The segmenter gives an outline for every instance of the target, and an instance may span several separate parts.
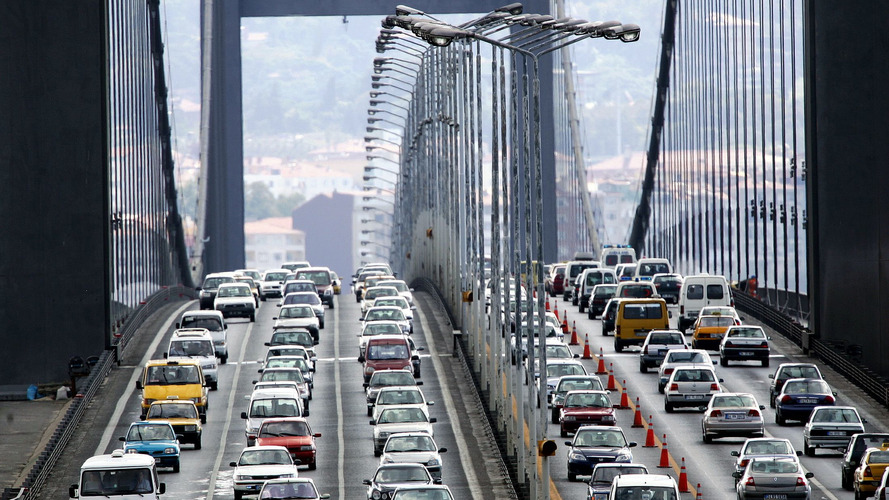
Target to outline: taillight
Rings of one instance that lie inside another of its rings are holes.
[[[718,417],[722,415],[722,414],[721,410],[717,409],[711,410],[710,417]]]
[[[643,350],[643,354],[648,354],[648,346],[646,345]]]
[[[749,459],[743,459],[740,464],[741,469],[742,468],[746,468],[746,467],[749,463]]]
[[[760,347],[764,348],[768,348],[769,347],[767,342],[765,341],[763,341],[760,346]]]
[[[685,309],[684,305],[681,305],[680,308],[680,314],[684,314],[685,311],[683,310]]]
[[[752,409],[748,411],[748,416],[755,417],[761,416],[759,410],[755,409]]]
[[[866,466],[863,474],[865,476],[873,476],[872,472],[869,466]]]
[[[747,481],[745,483],[746,486],[755,486],[755,482],[753,477],[751,476],[752,477],[748,477]]]
[[[806,482],[804,478],[799,476],[797,477],[796,486],[806,486]]]
[[[679,389],[678,384],[674,383],[672,385],[671,383],[669,390],[672,391],[678,391]]]
[[[832,404],[835,402],[835,398],[832,396],[829,395],[825,397],[824,402],[828,404]]]
[[[720,390],[719,385],[718,383],[711,383],[710,390],[713,391],[718,391]]]
[[[620,336],[621,330],[621,326],[618,325],[615,327],[616,331],[616,335],[619,336]]]
[[[784,403],[790,403],[792,399],[789,395],[786,395],[781,398],[781,402]]]
[[[674,368],[667,368],[663,370],[665,375],[671,375],[674,370]]]
[[[725,344],[725,347],[733,347],[733,344],[729,341],[728,340]]]

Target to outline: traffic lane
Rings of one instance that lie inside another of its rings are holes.
[[[656,387],[656,376],[648,375],[652,380],[648,391],[642,381],[646,376],[638,372],[638,354],[617,354],[608,352],[612,339],[601,336],[601,321],[584,319],[579,322],[579,334],[584,328],[591,332],[590,343],[595,355],[602,346],[607,365],[614,365],[615,377],[619,380],[628,380],[629,392],[640,399],[644,414],[653,414],[656,420],[655,430],[659,435],[657,421],[665,421],[665,427],[678,438],[668,437],[669,451],[675,456],[685,454],[690,480],[694,481],[692,473],[696,471],[704,471],[704,477],[718,485],[720,480],[727,485],[727,491],[733,491],[734,481],[730,476],[734,461],[730,454],[732,450],[739,449],[744,439],[724,438],[714,442],[721,448],[727,445],[723,454],[713,455],[712,445],[697,444],[695,438],[700,439],[701,413],[689,412],[695,417],[689,418],[680,413],[670,414],[660,411],[663,406],[663,396],[658,393]],[[774,411],[767,407],[769,376],[780,362],[795,361],[781,352],[792,352],[796,347],[782,339],[772,339],[772,367],[764,368],[748,363],[731,363],[729,367],[716,366],[717,374],[726,381],[723,385],[729,391],[753,393],[761,404],[767,405],[764,413],[766,432],[790,439],[798,449],[802,449],[802,423],[795,427],[781,427],[774,424]],[[842,453],[819,449],[815,458],[802,457],[803,466],[817,474],[812,486],[829,497],[843,492],[839,487],[839,466],[836,460]],[[837,404],[848,404],[849,398],[845,398],[841,392]],[[721,470],[727,466],[725,474],[713,474],[713,470]],[[719,360],[718,352],[710,352],[713,359]],[[872,423],[865,426],[869,429],[877,427]],[[562,300],[559,304],[561,311],[565,304]],[[649,413],[645,405],[655,411]],[[671,322],[678,316],[674,312]],[[687,334],[687,342],[692,339]]]

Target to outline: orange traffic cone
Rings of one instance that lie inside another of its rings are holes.
[[[669,456],[666,439],[666,433],[663,436],[661,452],[660,461],[657,467],[660,468],[670,468],[669,461]]]
[[[605,368],[604,355],[603,348],[600,347],[600,351],[598,364],[596,374],[598,375],[602,375],[607,374],[607,372]]]
[[[582,359],[592,359],[592,357],[590,351],[588,334],[586,334],[585,337],[585,342],[584,349],[582,357]]]
[[[549,298],[548,297],[545,303],[545,310],[548,312],[552,311],[551,310]]]
[[[647,448],[656,447],[655,437],[653,427],[652,417],[649,415],[649,422],[647,431],[645,444],[642,446]]]
[[[579,343],[577,335],[576,326],[572,329],[572,333],[569,345],[579,345]]]
[[[553,311],[557,319],[558,321],[559,319],[559,314],[558,307],[558,303],[556,303],[554,307],[554,311]]]
[[[689,489],[684,457],[682,457],[681,464],[678,487],[681,493],[687,493],[690,491]]]
[[[703,499],[701,491],[701,484],[699,483],[698,482],[696,492],[697,490],[696,496],[696,500],[701,500]]]
[[[640,428],[644,427],[644,424],[641,413],[641,407],[639,403],[639,399],[637,396],[633,423],[631,427],[634,428]]]
[[[619,406],[619,409],[629,409],[630,407],[629,402],[628,395],[626,391],[626,382],[627,381],[623,380],[622,394]]]
[[[563,315],[561,328],[563,333],[568,333],[569,329],[568,330],[567,317],[567,313],[566,311]]]
[[[614,375],[613,370],[613,363],[610,363],[609,375],[606,389],[610,391],[613,391],[617,389],[616,387]]]

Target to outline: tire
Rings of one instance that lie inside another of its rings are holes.
[[[206,424],[207,420],[206,414],[201,414],[200,416],[200,420],[202,424]]]
[[[804,452],[806,456],[810,457],[814,457],[815,455],[815,448],[810,446],[809,445],[807,440],[804,440]]]
[[[770,363],[770,359],[768,358],[764,358],[766,359],[761,360],[761,366],[764,367],[769,367]]]
[[[202,448],[201,437],[202,436],[198,436],[197,439],[194,444],[194,448],[195,450],[199,450]]]
[[[173,466],[173,472],[175,473],[179,473],[180,471],[180,461],[177,459]]]
[[[588,319],[592,320],[596,318],[595,317],[591,308],[588,311],[587,315]]]
[[[666,412],[669,413],[673,413],[674,411],[674,406],[670,403],[665,401],[664,406]]]
[[[646,364],[644,362],[640,361],[639,370],[642,373],[647,373],[648,371]]]
[[[853,485],[851,479],[850,474],[844,470],[841,474],[841,484],[843,489],[848,491],[853,489]]]
[[[236,491],[235,490],[234,495],[235,500],[242,500],[243,496],[243,493]]]
[[[312,464],[308,464],[308,470],[316,470],[317,468],[317,463],[315,462],[310,463]]]
[[[325,328],[325,324],[323,321],[319,323],[319,329],[323,329]]]
[[[615,338],[614,347],[615,352],[620,353],[624,352],[623,351],[623,347]]]
[[[772,394],[771,393],[769,398],[770,404],[771,409],[776,407],[775,396]]]
[[[782,426],[786,425],[786,420],[780,413],[776,412],[775,421],[778,425]]]
[[[373,412],[373,411],[372,407],[367,407],[367,415],[368,417],[372,416]]]
[[[333,300],[332,299],[329,303],[329,307],[330,309],[334,309],[335,307],[335,301]]]
[[[380,457],[382,454],[382,452],[378,450],[374,449],[374,456],[376,457]]]
[[[709,444],[713,443],[713,437],[706,434],[707,433],[702,431],[702,437],[703,441],[705,444]]]
[[[218,381],[214,381],[216,382],[211,383],[210,389],[214,391],[218,390]]]
[[[560,428],[560,436],[563,437],[563,438],[568,436],[568,432]]]
[[[579,304],[578,303],[579,312],[582,313],[584,312],[586,308],[582,302],[581,300]]]
[[[727,367],[728,365],[728,360],[725,356],[721,356],[720,359],[720,365],[723,367]]]
[[[227,363],[228,355],[224,355],[226,356],[221,356],[220,359],[221,364],[225,364]]]
[[[559,422],[559,418],[558,420],[559,415],[558,411],[554,406],[551,411],[551,423],[554,424],[558,424]]]
[[[261,294],[260,297],[260,301],[264,302],[268,299],[267,298],[266,296]]]
[[[854,496],[855,500],[863,500],[867,497],[865,495],[861,493],[859,489],[854,489]]]
[[[664,394],[665,392],[665,386],[660,384],[658,384],[658,390],[660,394]]]
[[[570,472],[568,472],[567,477],[569,482],[576,482],[577,480],[577,474]]]
[[[255,322],[255,313],[251,313],[249,317],[250,321],[251,322]]]

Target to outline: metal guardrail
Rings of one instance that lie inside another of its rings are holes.
[[[819,358],[826,364],[848,379],[878,401],[884,407],[889,408],[889,381],[872,370],[861,364],[861,346],[849,345],[844,342],[829,342],[818,339],[812,331],[802,325],[796,320],[761,301],[739,290],[733,290],[733,296],[738,309],[752,316],[795,343],[811,356]]]
[[[99,389],[115,362],[119,362],[120,356],[140,326],[153,314],[172,300],[190,300],[195,298],[194,289],[178,286],[164,288],[154,294],[141,304],[128,316],[112,349],[105,350],[82,384],[82,390],[77,393],[44,449],[29,472],[21,488],[5,488],[0,499],[38,499],[40,491],[53,467],[69,442],[86,409]]]

